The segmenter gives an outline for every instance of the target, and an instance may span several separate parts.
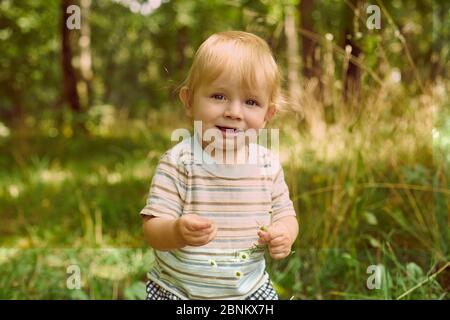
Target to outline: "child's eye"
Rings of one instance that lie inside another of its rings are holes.
[[[214,99],[219,100],[223,100],[225,99],[224,95],[220,94],[213,94],[211,97]]]
[[[254,106],[258,106],[259,104],[256,100],[252,99],[248,99],[246,102],[247,105]]]

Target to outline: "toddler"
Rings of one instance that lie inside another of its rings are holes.
[[[280,77],[277,65],[266,42],[254,34],[238,31],[228,31],[212,35],[201,45],[195,55],[188,77],[180,90],[179,95],[188,115],[195,123],[194,135],[180,142],[162,155],[152,181],[146,205],[140,213],[143,219],[144,237],[155,253],[154,265],[148,274],[147,300],[212,299],[274,300],[278,298],[266,271],[264,253],[267,249],[272,259],[284,259],[290,254],[292,245],[298,234],[298,225],[295,212],[278,158],[269,149],[251,141],[251,132],[259,134],[276,113],[281,98]]]

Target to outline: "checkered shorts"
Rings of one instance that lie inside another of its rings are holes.
[[[151,280],[147,282],[146,292],[147,290],[147,296],[146,300],[180,300],[180,298],[156,284],[156,283]],[[278,296],[276,292],[268,279],[259,289],[252,294],[246,297],[245,300],[278,300]]]

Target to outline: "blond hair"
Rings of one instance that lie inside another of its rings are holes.
[[[195,55],[188,75],[182,86],[187,87],[190,94],[190,101],[201,83],[208,83],[213,81],[219,77],[222,73],[231,73],[239,75],[240,83],[245,89],[251,89],[257,87],[264,87],[269,89],[269,103],[274,103],[279,110],[284,100],[281,90],[281,75],[268,44],[261,38],[251,33],[240,31],[224,31],[226,32],[215,33],[205,40],[198,49]]]

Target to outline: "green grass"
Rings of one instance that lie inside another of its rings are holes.
[[[424,29],[413,17],[405,24],[382,6],[383,28],[365,33],[361,28],[361,39],[351,39],[362,51],[351,59],[359,68],[361,82],[356,95],[343,99],[351,53],[335,40],[319,35],[328,32],[327,23],[316,25],[318,34],[311,39],[318,44],[314,54],[321,78],[303,79],[299,65],[300,88],[287,77],[300,94],[286,114],[279,116],[271,126],[280,129],[280,150],[287,183],[300,223],[300,232],[291,255],[283,261],[268,260],[268,270],[282,299],[448,299],[450,286],[450,182],[450,112],[447,32],[426,32],[432,29],[448,30],[440,20],[446,13],[434,5],[433,27]],[[158,68],[166,70],[152,90],[156,95],[152,101],[143,102],[141,97],[131,110],[105,104],[93,105],[80,119],[67,111],[53,107],[59,95],[56,89],[39,88],[39,99],[51,102],[43,111],[18,95],[25,117],[20,124],[0,123],[0,299],[143,299],[145,292],[145,275],[152,262],[152,251],[143,241],[139,212],[144,205],[154,169],[161,154],[171,146],[170,134],[175,128],[189,127],[182,115],[180,104],[159,100],[185,76],[184,67],[173,71],[170,65],[174,57],[163,57],[164,63],[157,59],[150,66],[150,78],[157,78]],[[285,75],[290,67],[282,23],[277,22],[271,43]],[[284,6],[277,5],[262,21],[251,10],[243,15],[243,23],[252,30],[263,31]],[[117,93],[106,94],[104,74],[99,72],[93,80],[94,101]],[[78,266],[81,274],[81,290],[68,290],[69,266]],[[372,266],[379,266],[381,283],[378,289],[367,289],[371,274],[366,271]],[[136,79],[144,86],[147,82],[144,67]],[[144,114],[149,107],[145,119],[130,119],[127,114]],[[426,41],[433,41],[432,52],[424,53]],[[80,132],[75,123],[83,122],[88,132]],[[24,83],[23,74],[19,72],[16,84]],[[120,61],[114,61],[119,72],[123,66]],[[34,79],[31,83],[48,85]],[[87,95],[80,90],[82,101]]]
[[[2,267],[2,273],[0,278],[1,294],[1,299],[145,299],[145,289],[144,276],[148,266],[153,260],[151,252],[144,249],[110,249],[104,248],[58,249],[39,248],[41,249],[0,249],[0,263]],[[74,272],[70,269],[71,265],[79,267],[80,283],[81,289],[70,286]]]
[[[283,261],[268,261],[268,269],[282,299],[448,299],[449,267],[449,239],[448,216],[450,192],[448,180],[450,123],[446,97],[437,102],[438,114],[430,124],[430,106],[408,93],[392,89],[376,100],[377,91],[367,96],[361,103],[371,110],[349,120],[346,114],[336,115],[332,122],[324,121],[324,130],[320,135],[311,131],[305,121],[292,116],[292,112],[279,117],[272,127],[281,127],[280,148],[286,178],[300,222],[300,233],[291,256]],[[175,128],[188,126],[180,116],[171,112],[151,113],[147,121],[118,118],[111,124],[90,123],[89,134],[77,133],[66,121],[59,127],[50,120],[38,121],[29,117],[21,127],[13,127],[9,136],[0,137],[0,235],[0,299],[143,299],[145,275],[152,262],[152,252],[143,242],[139,212],[144,205],[153,172],[160,155],[171,146],[170,133]],[[66,285],[68,279],[67,266],[79,265],[83,283],[80,290],[69,290]],[[367,271],[370,265],[382,266],[381,288],[369,290],[365,284],[371,275]],[[395,108],[397,101],[409,101],[401,111]],[[344,108],[344,103],[338,99],[334,102],[336,110]],[[324,104],[316,100],[316,108],[325,109]]]

